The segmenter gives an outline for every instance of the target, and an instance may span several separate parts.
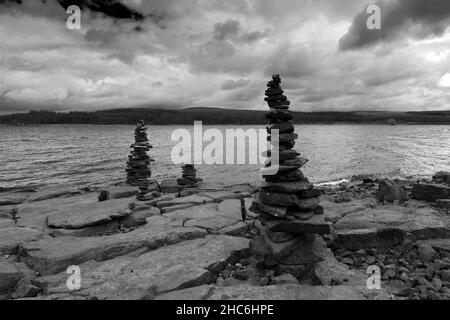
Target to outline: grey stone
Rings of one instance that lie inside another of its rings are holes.
[[[160,248],[137,256],[129,255],[119,257],[105,261],[91,261],[80,265],[83,278],[81,289],[77,291],[77,295],[91,298],[104,299],[152,299],[160,294],[170,291],[214,282],[215,278],[213,274],[221,270],[229,263],[234,263],[248,254],[248,239],[225,236],[209,236],[203,239],[192,240]],[[67,273],[62,273],[41,278],[35,280],[45,288],[45,295],[70,293],[66,286]]]

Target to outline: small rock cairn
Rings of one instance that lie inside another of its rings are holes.
[[[182,177],[177,179],[177,183],[182,186],[194,186],[198,184],[196,183],[203,181],[201,178],[197,178],[196,175],[197,171],[193,164],[186,164],[182,166]]]
[[[251,251],[266,267],[274,269],[280,273],[290,273],[300,279],[309,272],[320,259],[312,253],[316,234],[330,234],[330,225],[323,220],[323,208],[319,204],[320,190],[314,188],[300,169],[309,161],[293,149],[298,136],[294,132],[293,117],[289,109],[290,104],[281,87],[281,80],[279,75],[274,75],[267,85],[266,100],[270,108],[270,113],[265,117],[270,121],[270,125],[267,129],[272,146],[272,150],[267,151],[265,155],[269,158],[263,171],[263,177],[265,181],[261,186],[260,190],[252,204],[250,210],[258,214],[262,226],[261,235],[253,239],[250,244]],[[276,151],[278,154],[279,164],[274,166],[279,170],[275,173],[268,171]],[[273,130],[279,130],[279,143],[272,142]]]
[[[130,146],[132,149],[131,153],[128,157],[126,173],[127,171],[127,183],[138,186],[140,188],[136,199],[143,201],[147,200],[146,196],[149,191],[149,178],[151,177],[150,162],[153,160],[146,154],[152,147],[149,142],[147,136],[146,128],[144,120],[139,121],[135,130],[135,143]]]

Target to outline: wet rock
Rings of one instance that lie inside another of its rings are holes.
[[[379,181],[379,189],[377,195],[378,198],[380,202],[386,201],[391,203],[395,201],[403,202],[407,199],[407,195],[404,189],[393,181],[386,179],[384,179]]]
[[[197,239],[167,246],[136,256],[131,254],[104,261],[91,261],[80,265],[83,275],[82,288],[76,292],[78,296],[101,299],[152,299],[158,295],[166,292],[216,282],[214,274],[221,270],[229,263],[234,263],[248,253],[248,239],[224,236],[209,236],[203,239]],[[45,289],[45,295],[52,294],[70,293],[66,286],[67,274],[65,272],[55,275],[36,279]]]
[[[442,184],[434,184],[421,183],[417,184],[414,184],[412,190],[412,198],[419,200],[423,200],[431,202],[435,202],[436,200],[443,199],[450,199],[450,186]]]

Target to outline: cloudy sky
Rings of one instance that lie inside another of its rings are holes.
[[[172,108],[199,107],[219,107],[241,109],[266,109],[263,99],[265,84],[272,73],[279,73],[293,110],[303,111],[350,110],[390,111],[421,110],[450,110],[450,0],[390,0],[378,2],[374,0],[100,0],[0,0],[0,113],[20,112],[31,109],[66,110],[95,110],[108,108],[142,106]],[[69,30],[66,26],[67,13],[64,8],[71,4],[77,4],[82,7],[81,30]],[[366,6],[376,3],[381,7],[381,30],[368,30]]]

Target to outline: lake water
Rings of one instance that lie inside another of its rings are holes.
[[[134,139],[134,126],[120,125],[103,126],[81,125],[54,125],[52,126],[0,126],[0,187],[5,188],[30,186],[34,187],[58,184],[67,184],[81,186],[103,185],[125,180],[125,165],[130,145]],[[421,176],[428,176],[437,171],[444,170],[450,171],[450,126],[399,125],[395,126],[379,125],[296,125],[299,138],[295,148],[311,161],[302,169],[312,182],[332,181],[358,174],[378,174],[390,177]],[[150,141],[154,147],[150,152],[155,161],[152,165],[152,177],[158,179],[181,176],[180,166],[171,162],[171,152],[177,141],[171,141],[172,132],[179,126],[151,126],[148,131]],[[197,165],[198,175],[207,181],[219,181],[227,183],[240,183],[260,179],[260,164],[238,165],[203,165]],[[251,128],[261,129],[265,126],[256,127],[218,126],[219,130],[243,128],[245,130]],[[212,127],[204,126],[203,131]]]

